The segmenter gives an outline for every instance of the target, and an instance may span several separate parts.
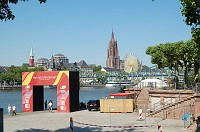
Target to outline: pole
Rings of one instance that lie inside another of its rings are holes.
[[[3,108],[0,108],[0,131],[3,132],[4,131],[4,127],[2,126],[4,126],[3,119]]]
[[[145,113],[145,127],[146,125],[146,105],[144,103]]]
[[[165,118],[164,109],[164,101],[163,104],[163,120]]]
[[[111,108],[109,106],[109,110],[110,122],[110,127],[111,125],[111,110],[110,112]]]
[[[154,105],[154,122],[155,120],[155,103]]]
[[[184,105],[184,116],[185,114],[185,103]],[[184,120],[184,129],[185,127],[185,118]]]

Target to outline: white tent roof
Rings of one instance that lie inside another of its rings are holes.
[[[143,80],[134,87],[150,87],[157,88],[168,87],[167,82],[166,84],[163,80],[157,79],[147,79]]]

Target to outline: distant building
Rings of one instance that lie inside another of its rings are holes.
[[[59,65],[62,61],[63,65],[65,63],[69,63],[69,59],[62,54],[55,54],[53,57],[55,64],[55,65]]]
[[[112,30],[112,32],[111,41],[110,39],[107,51],[107,56],[106,67],[111,68],[121,69],[120,68],[120,56],[118,54],[118,50],[117,41],[115,41],[114,34]]]
[[[64,66],[69,65],[69,59],[62,54],[54,54],[56,55],[51,55],[53,56],[49,59],[45,58],[39,58],[36,63],[36,66],[41,67],[45,67],[47,69],[51,71],[54,70],[61,70],[68,69],[68,68]]]
[[[49,59],[45,58],[39,58],[36,63],[36,66],[39,67],[45,67],[43,68],[49,71],[60,70],[78,71],[79,71],[80,82],[83,82],[90,81],[94,80],[93,73],[93,68],[94,64],[89,66],[87,64],[84,60],[79,61],[81,62],[75,63],[69,63],[69,59],[62,54],[54,54],[56,55],[51,55],[53,56]],[[33,55],[32,53],[31,55]]]
[[[125,64],[125,60],[120,60],[120,70],[123,70],[124,72]]]
[[[34,59],[33,48],[31,47],[29,60],[29,65],[30,67],[34,67]]]
[[[8,68],[9,67],[6,67],[0,66],[0,73],[4,73],[7,72]]]
[[[80,82],[82,83],[92,81],[94,80],[93,75],[93,67],[92,66],[88,66],[86,62],[83,60],[81,60],[81,61],[77,63],[77,68],[78,66],[79,72]]]
[[[39,67],[47,67],[49,64],[49,60],[46,58],[39,58],[36,63],[36,66]]]
[[[108,73],[107,78],[108,81],[113,81],[118,80],[118,77],[121,71],[120,69],[112,68],[102,67],[101,71]]]

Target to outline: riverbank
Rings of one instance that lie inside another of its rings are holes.
[[[85,85],[80,85],[80,87],[105,87],[105,84],[87,84]]]
[[[162,126],[162,130],[168,132],[166,131],[175,132],[182,132],[184,129],[184,124],[182,120],[170,119],[163,120],[156,118],[148,117],[145,124],[144,120],[138,122],[138,112],[130,113],[101,113],[98,111],[90,111],[85,110],[81,111],[67,113],[58,113],[57,111],[53,111],[53,113],[49,113],[48,111],[43,111],[27,113],[19,113],[15,116],[4,116],[4,131],[7,132],[14,132],[12,131],[19,132],[25,131],[32,132],[39,132],[43,131],[48,132],[59,132],[70,131],[69,125],[70,121],[70,117],[73,117],[74,131],[79,132],[87,132],[98,131],[121,132],[119,131],[128,132],[132,131],[143,132],[154,132],[158,131],[158,124]],[[193,131],[188,129],[187,132],[191,132]]]
[[[5,86],[0,86],[0,89],[12,89],[21,88],[23,86],[19,85],[7,85]]]
[[[22,86],[20,85],[16,85],[10,86],[12,85],[9,85],[5,86],[0,86],[1,91],[2,90],[6,89],[4,90],[9,89],[7,90],[12,89],[22,88]],[[80,85],[80,87],[105,87],[105,84],[88,84],[86,85]]]

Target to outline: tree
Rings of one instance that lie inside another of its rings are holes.
[[[8,68],[8,71],[4,73],[0,73],[0,81],[5,81],[9,84],[11,85],[15,85],[17,82],[18,84],[21,83],[22,79],[22,72],[29,72],[40,71],[44,71],[44,68],[42,67],[36,67],[28,69],[28,67],[26,66],[19,67],[17,66],[12,65],[12,66]]]
[[[198,60],[199,56],[198,58],[197,51],[198,51],[195,42],[192,40],[190,40],[186,42],[181,41],[170,43],[166,43],[155,46],[151,46],[147,48],[146,53],[146,54],[151,55],[151,61],[153,64],[157,64],[159,69],[162,68],[169,67],[169,69],[174,70],[175,74],[175,88],[178,88],[178,81],[179,67],[183,67],[181,68],[184,69],[184,81],[188,87],[187,74],[188,68],[192,69],[191,68],[193,65],[195,70],[199,68],[198,66],[199,66],[196,60]]]
[[[100,65],[98,66],[94,66],[93,68],[93,72],[97,72],[101,71],[102,66]]]
[[[20,1],[18,0],[0,0],[0,20],[5,21],[9,20],[13,20],[15,17],[13,13],[10,8],[9,4],[16,4]],[[38,0],[40,3],[41,4],[46,2],[46,0]],[[27,0],[19,0],[22,1],[29,1]]]
[[[200,55],[200,0],[180,0],[183,7],[182,8],[182,15],[185,16],[185,23],[190,26],[191,26],[192,31],[191,31],[193,39],[197,45],[198,49],[198,55]],[[197,60],[198,62],[200,61],[198,60]]]

